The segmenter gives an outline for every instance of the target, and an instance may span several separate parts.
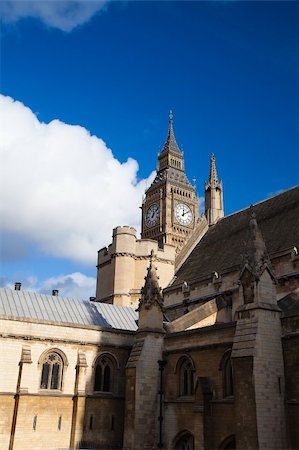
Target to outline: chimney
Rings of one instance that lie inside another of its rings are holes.
[[[53,289],[52,292],[52,296],[58,296],[59,294],[59,290],[55,289]]]
[[[15,282],[15,289],[16,291],[20,291],[21,289],[21,284],[22,286],[21,282]]]

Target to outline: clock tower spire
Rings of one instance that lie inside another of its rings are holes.
[[[181,248],[193,230],[197,222],[198,216],[198,202],[195,187],[191,185],[186,176],[185,171],[183,154],[178,145],[175,138],[173,126],[173,114],[170,110],[168,133],[162,150],[158,156],[158,167],[156,176],[152,184],[146,191],[142,207],[142,226],[141,237],[144,239],[152,239],[157,240],[161,248],[165,243],[175,245],[177,251]]]

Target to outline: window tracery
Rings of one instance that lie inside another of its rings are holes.
[[[187,357],[183,357],[179,362],[179,395],[182,396],[192,396],[194,393],[194,372],[195,370],[193,362],[191,358]]]
[[[194,438],[192,434],[190,433],[185,433],[179,437],[176,442],[175,446],[175,450],[194,450]]]
[[[63,367],[63,362],[62,358],[58,353],[53,351],[47,354],[43,359],[42,372],[41,377],[40,388],[42,389],[61,390],[62,385]]]
[[[95,367],[94,387],[94,391],[99,392],[112,392],[113,388],[113,380],[114,364],[111,358],[106,353],[97,359]]]

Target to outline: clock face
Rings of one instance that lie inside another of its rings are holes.
[[[159,206],[155,203],[154,203],[147,209],[146,214],[146,222],[148,226],[153,226],[158,222],[159,216]]]
[[[176,220],[182,225],[186,226],[190,225],[193,221],[193,214],[189,206],[183,203],[178,203],[175,207],[174,213],[175,215]]]

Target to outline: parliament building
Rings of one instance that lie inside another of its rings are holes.
[[[159,156],[156,177],[145,193],[141,209],[141,239],[133,227],[117,226],[113,231],[111,244],[98,252],[96,294],[87,301],[63,297],[55,290],[47,295],[22,290],[21,283],[15,283],[15,289],[0,289],[0,331],[1,353],[0,378],[0,450],[116,449],[123,450],[201,450],[231,449],[245,450],[295,450],[299,448],[299,185],[235,213],[224,216],[223,185],[217,174],[215,155],[211,155],[208,179],[204,187],[204,209],[200,216],[197,192],[186,176],[183,154],[177,144],[170,115],[167,137]]]

